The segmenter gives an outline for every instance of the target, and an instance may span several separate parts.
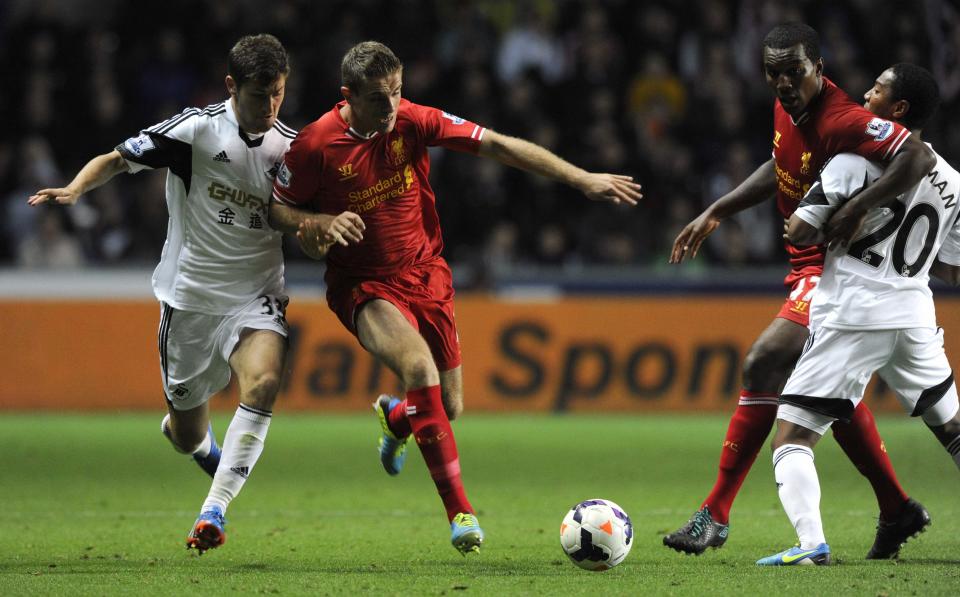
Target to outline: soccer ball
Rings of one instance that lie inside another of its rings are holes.
[[[633,531],[630,519],[624,510],[614,502],[603,499],[590,499],[577,504],[564,517],[560,530],[561,547],[574,564],[583,569],[594,571],[604,571],[621,563],[629,553],[632,546]]]

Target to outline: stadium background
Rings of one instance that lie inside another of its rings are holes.
[[[348,46],[368,37],[388,43],[405,63],[404,97],[450,111],[509,134],[530,138],[587,169],[633,174],[644,186],[645,200],[634,210],[591,204],[570,189],[481,160],[446,152],[434,153],[433,177],[449,260],[454,266],[469,408],[529,410],[725,410],[733,403],[743,354],[782,302],[785,256],[780,245],[781,222],[770,203],[724,223],[695,262],[668,268],[665,255],[681,226],[751,172],[770,152],[771,100],[759,69],[759,42],[773,23],[803,19],[821,32],[826,74],[857,99],[885,67],[899,61],[917,62],[936,73],[945,102],[924,135],[947,160],[960,164],[960,122],[953,117],[960,102],[960,12],[953,2],[846,1],[532,2],[422,0],[327,2],[300,1],[122,2],[118,0],[10,0],[0,3],[0,111],[4,123],[0,149],[0,409],[161,409],[154,347],[157,311],[149,290],[149,273],[158,258],[166,229],[162,172],[123,177],[88,195],[76,208],[29,208],[24,199],[37,188],[64,185],[86,160],[185,107],[222,101],[226,51],[241,34],[270,31],[290,49],[293,69],[280,118],[296,129],[318,117],[339,99],[339,59]],[[396,385],[346,334],[322,303],[321,265],[306,261],[292,245],[286,247],[294,338],[290,377],[279,408],[347,410],[366,408],[370,394]],[[938,310],[951,354],[960,352],[960,300],[938,286]],[[872,398],[880,410],[896,410],[895,400],[880,387]],[[227,408],[236,401],[228,392],[214,403]]]

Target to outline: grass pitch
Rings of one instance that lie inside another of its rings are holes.
[[[0,415],[0,499],[0,595],[235,594],[575,595],[654,594],[694,595],[811,594],[891,595],[955,594],[960,578],[960,474],[919,420],[881,418],[880,427],[904,486],[933,513],[932,529],[906,545],[898,562],[866,562],[863,557],[873,540],[876,508],[870,489],[829,438],[817,450],[826,533],[839,565],[827,568],[758,569],[754,560],[792,545],[795,536],[778,502],[767,450],[761,454],[734,507],[730,538],[725,547],[693,558],[663,548],[660,537],[685,522],[713,483],[718,450],[728,418],[721,416],[497,416],[469,414],[455,424],[465,483],[488,539],[480,556],[463,559],[451,546],[444,514],[420,457],[414,450],[402,475],[392,479],[382,472],[374,450],[378,423],[372,415],[338,416],[278,412],[261,461],[228,513],[228,543],[200,558],[183,545],[210,481],[187,457],[175,454],[158,431],[161,415]],[[570,564],[559,548],[558,525],[570,505],[592,496],[615,500],[631,515],[636,532],[633,550],[623,565],[604,573],[586,573]],[[230,415],[218,414],[214,424],[221,439]]]

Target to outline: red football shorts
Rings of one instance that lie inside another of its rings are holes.
[[[816,274],[808,273],[797,275],[793,272],[784,280],[789,286],[791,291],[776,317],[787,319],[805,327],[809,326],[810,306],[818,284],[820,280],[820,273],[818,270]]]
[[[442,258],[430,262],[414,266],[395,276],[376,280],[340,279],[331,275],[327,276],[327,301],[330,308],[350,332],[357,336],[355,321],[362,305],[374,299],[382,299],[394,305],[427,342],[439,371],[454,369],[461,364],[460,346],[455,323],[453,303],[454,294],[451,270]]]

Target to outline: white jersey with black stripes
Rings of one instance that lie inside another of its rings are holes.
[[[231,100],[202,109],[189,108],[174,117],[142,131],[116,147],[126,161],[130,172],[151,168],[167,167],[166,196],[169,216],[167,237],[160,262],[153,274],[153,287],[157,299],[177,309],[212,314],[233,314],[261,295],[282,294],[284,285],[281,234],[269,227],[267,214],[274,178],[296,132],[278,121],[271,130],[261,136],[250,136],[240,130]]]
[[[821,326],[840,329],[867,330],[919,328],[936,328],[936,319],[933,299],[929,286],[929,270],[935,258],[949,265],[960,265],[960,174],[937,154],[937,165],[916,185],[889,207],[871,210],[864,222],[860,236],[846,247],[836,248],[827,253],[823,272],[811,310],[811,319],[822,319]],[[797,209],[796,215],[819,230],[842,204],[878,179],[883,171],[881,166],[854,154],[840,154],[828,163]]]

